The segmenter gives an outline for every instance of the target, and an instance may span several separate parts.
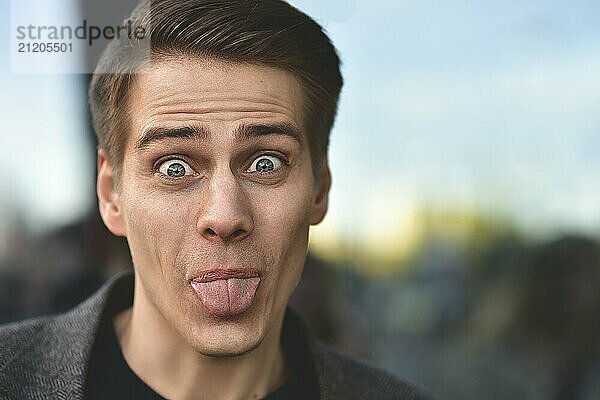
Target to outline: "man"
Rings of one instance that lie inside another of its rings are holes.
[[[320,222],[325,215],[331,178],[327,162],[327,144],[342,84],[337,53],[319,26],[310,18],[280,0],[247,1],[162,0],[139,4],[129,22],[144,28],[151,45],[146,49],[141,38],[121,37],[111,43],[99,61],[90,89],[92,115],[99,141],[97,190],[101,217],[112,234],[127,237],[136,274],[113,279],[94,296],[67,314],[10,325],[0,331],[0,397],[9,399],[78,398],[101,399],[354,399],[426,399],[426,395],[385,373],[339,355],[313,340],[286,302],[299,280],[306,256],[309,226]]]

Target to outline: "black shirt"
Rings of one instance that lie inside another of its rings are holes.
[[[100,324],[91,355],[84,398],[91,400],[109,399],[114,400],[128,399],[143,400],[164,400],[164,398],[155,392],[132,371],[123,357],[112,323],[112,317],[119,312],[131,306],[133,294],[133,278],[125,284],[117,288],[112,292]],[[267,396],[264,400],[303,400],[318,399],[318,383],[313,363],[309,356],[307,340],[303,324],[293,312],[288,310],[285,317],[282,334],[282,344],[290,372],[288,379],[284,385]]]

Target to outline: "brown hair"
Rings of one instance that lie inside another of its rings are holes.
[[[92,77],[89,92],[92,117],[100,148],[105,150],[118,179],[122,164],[127,133],[127,97],[136,72],[152,60],[174,57],[208,57],[233,62],[249,63],[285,69],[300,78],[304,91],[304,117],[315,177],[320,169],[316,167],[326,154],[343,81],[340,71],[340,60],[333,45],[320,26],[308,16],[281,0],[142,0],[133,12],[127,23],[134,27],[142,27],[137,36],[122,36],[114,39],[101,56]]]

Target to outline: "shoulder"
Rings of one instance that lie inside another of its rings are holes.
[[[6,371],[8,365],[19,360],[20,365],[23,359],[37,357],[42,359],[57,360],[64,356],[80,356],[88,351],[93,341],[98,326],[109,298],[110,293],[118,289],[128,293],[129,287],[133,285],[133,277],[125,275],[117,275],[111,279],[93,295],[74,308],[61,314],[39,317],[0,326],[0,372]]]
[[[36,318],[4,325],[0,326],[0,399],[30,398],[19,391],[20,383],[27,375],[35,375],[37,369],[36,354],[40,338],[44,336],[48,318]]]
[[[92,296],[76,307],[62,314],[32,319],[0,326],[0,399],[80,398],[83,392],[87,365],[101,319],[104,314],[109,297],[116,289],[129,293],[129,287],[133,285],[133,277],[122,276],[113,278]]]
[[[315,361],[321,392],[327,394],[326,398],[362,399],[367,398],[371,399],[434,400],[433,396],[417,386],[402,380],[389,373],[371,365],[364,361],[342,354],[328,346],[321,343],[316,343],[314,349]]]
[[[0,371],[4,370],[7,364],[15,357],[19,355],[29,347],[31,342],[35,340],[43,331],[48,322],[49,317],[43,317],[6,324],[0,326]]]

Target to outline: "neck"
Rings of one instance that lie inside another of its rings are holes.
[[[159,312],[142,300],[138,294],[139,285],[137,283],[133,307],[122,312],[114,318],[113,324],[124,357],[127,363],[137,376],[161,396],[174,400],[201,399],[236,399],[262,398],[283,384],[286,378],[286,369],[280,338],[283,315],[278,319],[278,323],[269,331],[259,346],[247,353],[231,357],[210,357],[199,353],[165,320]]]

